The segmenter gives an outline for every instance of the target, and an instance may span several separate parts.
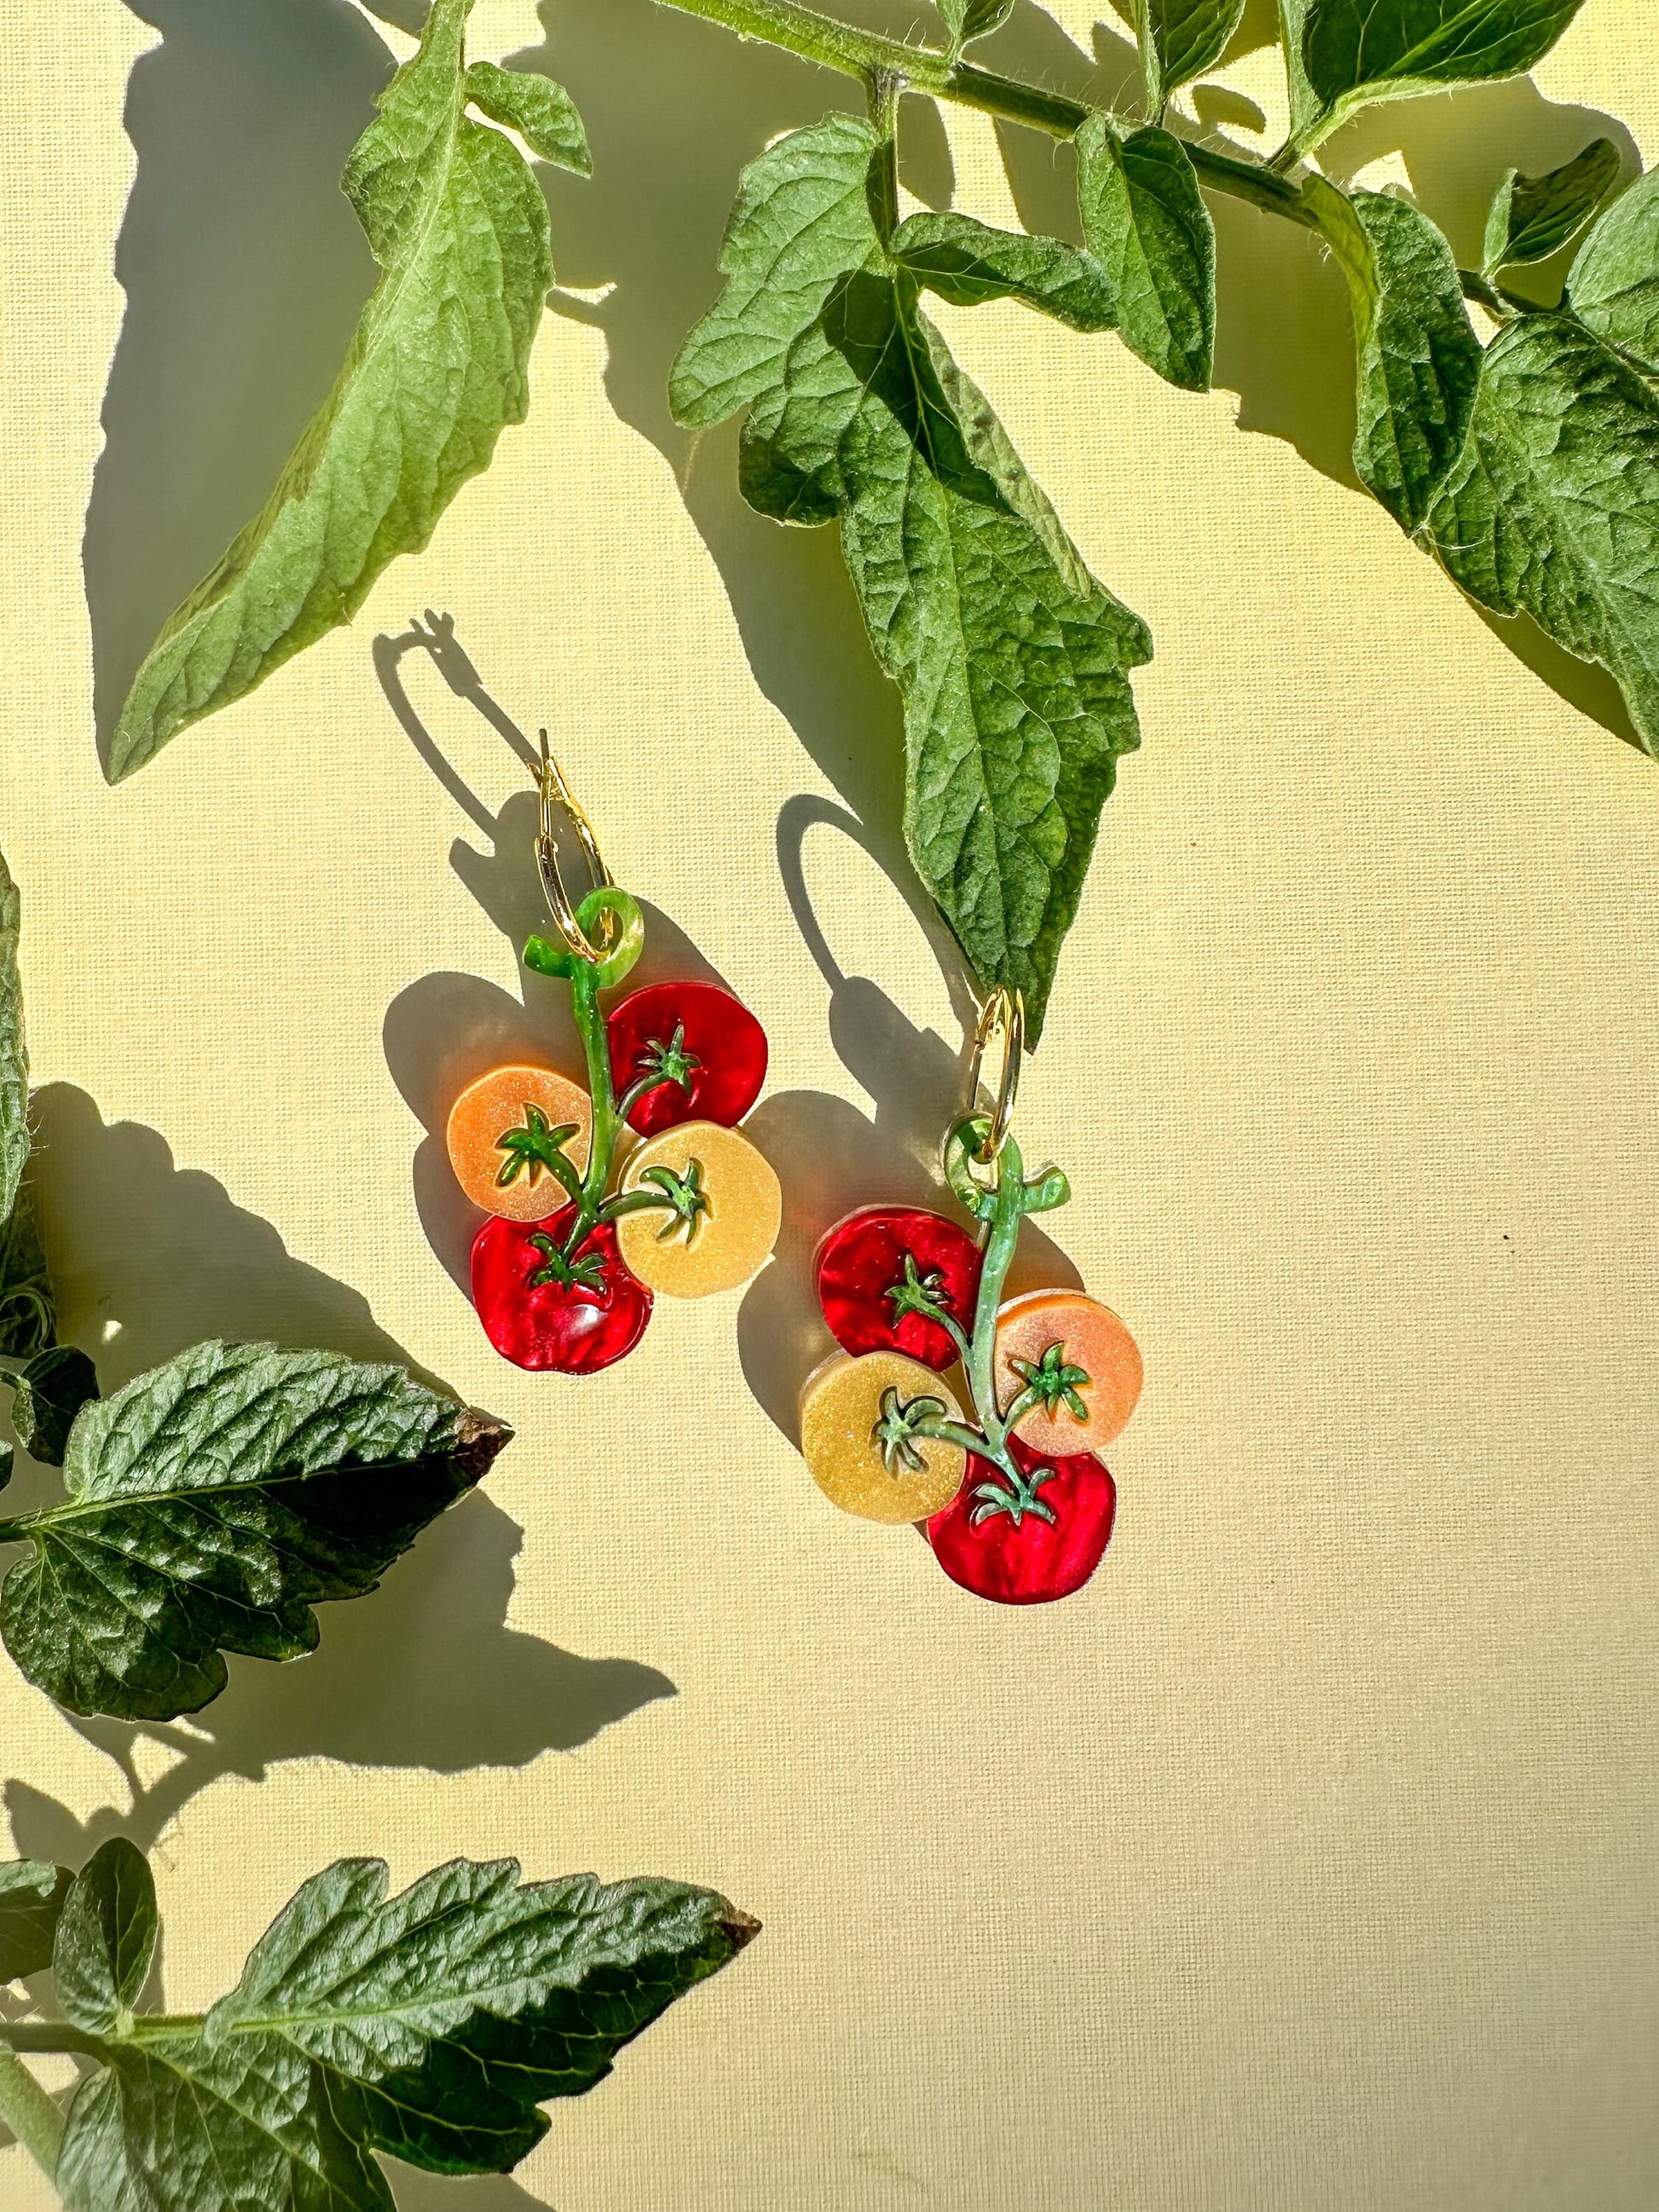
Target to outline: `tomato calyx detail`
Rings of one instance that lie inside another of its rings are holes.
[[[884,1292],[884,1298],[893,1309],[892,1318],[895,1328],[909,1314],[944,1328],[964,1360],[969,1355],[968,1339],[947,1298],[945,1273],[938,1267],[921,1273],[914,1254],[908,1249],[903,1254],[903,1274]]]
[[[1039,1468],[1028,1474],[1012,1464],[1000,1471],[1004,1480],[988,1480],[974,1486],[970,1495],[976,1502],[968,1518],[975,1529],[998,1515],[1006,1513],[1014,1529],[1018,1529],[1028,1513],[1053,1527],[1058,1527],[1059,1516],[1054,1507],[1039,1495],[1042,1486],[1056,1479],[1057,1471],[1051,1467]]]
[[[574,1122],[550,1125],[545,1114],[532,1100],[525,1102],[525,1121],[505,1131],[496,1140],[497,1146],[506,1156],[495,1179],[498,1188],[508,1188],[525,1173],[530,1188],[534,1188],[544,1171],[553,1173],[573,1200],[580,1200],[580,1176],[564,1149],[570,1139],[579,1133],[579,1125]]]
[[[560,1242],[542,1230],[531,1232],[526,1242],[544,1255],[543,1263],[526,1278],[526,1291],[551,1285],[568,1289],[580,1288],[596,1292],[604,1290],[605,1280],[605,1261],[604,1254],[591,1249],[585,1253],[568,1254]]]
[[[652,1189],[637,1188],[606,1200],[599,1209],[599,1218],[611,1222],[629,1213],[665,1209],[670,1217],[658,1232],[657,1242],[670,1243],[684,1230],[684,1242],[688,1249],[695,1243],[701,1226],[711,1211],[711,1200],[703,1186],[703,1164],[695,1157],[689,1160],[683,1176],[664,1164],[645,1169],[640,1182],[653,1186]]]
[[[635,1109],[664,1084],[673,1084],[690,1098],[694,1074],[705,1065],[702,1058],[685,1048],[685,1024],[679,1020],[666,1044],[656,1037],[647,1038],[635,1058],[635,1079],[617,1101],[617,1114],[624,1121],[630,1119]]]
[[[905,1401],[895,1387],[883,1392],[878,1418],[872,1434],[889,1474],[923,1472],[927,1463],[918,1446],[918,1437],[951,1441],[944,1433],[951,1427],[944,1399],[928,1395]]]
[[[1052,1418],[1063,1405],[1079,1424],[1088,1419],[1088,1408],[1079,1393],[1092,1379],[1087,1369],[1065,1360],[1063,1343],[1057,1341],[1049,1345],[1035,1363],[1015,1358],[1008,1363],[1024,1386],[1003,1417],[1005,1426],[1012,1431],[1026,1414],[1039,1406]]]

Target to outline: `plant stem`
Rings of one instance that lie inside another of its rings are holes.
[[[62,2110],[11,2050],[0,2046],[0,2118],[49,2179],[54,2180],[65,2126]]]
[[[567,1263],[573,1260],[599,1218],[599,1208],[609,1182],[616,1145],[622,1124],[616,1101],[606,1021],[599,1004],[599,985],[596,968],[586,963],[576,964],[571,980],[574,1015],[584,1047],[592,1116],[588,1162],[578,1202],[576,1219],[564,1243],[562,1256]]]

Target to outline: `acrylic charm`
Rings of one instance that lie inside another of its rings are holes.
[[[923,1208],[868,1206],[846,1217],[820,1240],[814,1267],[824,1321],[842,1349],[811,1376],[800,1397],[802,1452],[820,1489],[842,1510],[876,1522],[921,1523],[944,1571],[969,1591],[1003,1604],[1042,1603],[1073,1595],[1094,1574],[1113,1533],[1117,1492],[1099,1454],[1126,1426],[1142,1390],[1141,1356],[1127,1327],[1106,1305],[1079,1291],[1055,1289],[1003,1297],[1024,1217],[1060,1206],[1071,1195],[1066,1176],[1052,1166],[1028,1174],[1011,1127],[1023,1049],[1023,1010],[1017,996],[998,991],[982,1012],[969,1084],[969,1109],[945,1132],[944,1176],[972,1227]],[[994,1111],[976,1111],[981,1073],[993,1041],[1000,1038],[1003,1064]]]
[[[501,1355],[525,1368],[586,1375],[612,1364],[635,1347],[651,1319],[655,1293],[690,1299],[739,1287],[766,1262],[779,1235],[782,1194],[771,1165],[734,1127],[758,1096],[767,1070],[767,1038],[753,1015],[720,987],[703,981],[660,981],[602,1008],[600,997],[623,983],[642,950],[645,921],[636,901],[610,881],[588,820],[569,796],[544,736],[538,865],[557,935],[529,939],[523,957],[532,970],[568,981],[586,1064],[587,1090],[551,1068],[517,1064],[495,1069],[468,1086],[453,1104],[446,1132],[451,1164],[464,1190],[489,1216],[476,1236],[470,1264],[473,1302],[487,1334]],[[574,826],[592,875],[592,889],[574,906],[562,880],[553,834],[556,806]]]

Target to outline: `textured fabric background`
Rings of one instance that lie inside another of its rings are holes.
[[[766,1921],[747,1959],[652,2033],[512,2181],[406,2184],[412,2212],[1645,2212],[1659,2197],[1653,1492],[1658,771],[1617,737],[1607,686],[1534,642],[1512,651],[1349,483],[1346,304],[1306,239],[1225,207],[1218,388],[1182,398],[1127,356],[1003,307],[942,318],[1097,571],[1152,622],[1143,752],[1126,766],[1023,1109],[1028,1151],[1063,1159],[1078,1189],[1054,1239],[1141,1336],[1150,1383],[1119,1454],[1121,1534],[1086,1596],[1026,1617],[975,1604],[939,1576],[917,1540],[844,1521],[819,1499],[787,1436],[794,1388],[815,1351],[804,1259],[825,1222],[874,1196],[921,1196],[959,1077],[960,1017],[897,856],[896,707],[872,671],[830,534],[783,535],[738,504],[729,434],[690,445],[666,419],[666,363],[702,305],[739,163],[849,88],[636,0],[483,0],[476,52],[547,52],[586,110],[599,173],[551,185],[561,276],[582,296],[545,321],[531,421],[356,622],[111,794],[92,738],[159,619],[255,505],[340,355],[369,266],[335,178],[387,66],[383,33],[343,0],[107,0],[14,19],[4,82],[0,839],[21,881],[50,1239],[69,1324],[115,1381],[210,1332],[400,1352],[517,1426],[495,1477],[366,1603],[326,1613],[321,1655],[285,1671],[245,1664],[198,1729],[75,1725],[0,1663],[7,1814],[19,1849],[71,1856],[118,1825],[156,1851],[175,2005],[210,1999],[300,1877],[341,1852],[383,1852],[401,1878],[452,1852],[708,1879]],[[521,994],[514,945],[534,915],[528,781],[496,732],[398,641],[422,607],[445,610],[505,716],[550,725],[619,878],[653,904],[649,973],[718,970],[767,1024],[774,1079],[754,1125],[789,1193],[781,1259],[747,1297],[666,1310],[627,1364],[585,1384],[523,1376],[492,1355],[444,1261],[465,1248],[429,1125],[465,1071],[508,1043],[561,1048],[552,993]],[[1647,0],[1594,0],[1534,83],[1376,112],[1332,149],[1343,172],[1409,178],[1468,257],[1499,172],[1565,159],[1604,122],[1659,159],[1659,38]],[[1063,220],[1064,158],[1044,141],[907,110],[910,186],[994,219]],[[1000,48],[1008,65],[1114,92],[1127,48],[1080,1],[1023,4]],[[1276,62],[1258,50],[1200,101],[1218,126],[1277,143]],[[38,2212],[46,2192],[9,2149],[0,2203]]]

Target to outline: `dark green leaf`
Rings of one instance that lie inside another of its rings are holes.
[[[1331,127],[1351,110],[1366,102],[1443,90],[1451,86],[1502,79],[1526,73],[1557,42],[1584,0],[1305,0],[1302,51],[1307,77]]]
[[[950,52],[954,58],[966,45],[998,29],[1012,14],[1015,0],[939,0],[940,10],[951,33]]]
[[[1481,349],[1465,308],[1456,265],[1442,233],[1409,203],[1394,196],[1365,191],[1346,195],[1316,174],[1306,180],[1303,193],[1348,280],[1355,323],[1358,365],[1358,424],[1352,455],[1360,478],[1409,533],[1421,527],[1463,447],[1480,371]]]
[[[1215,238],[1190,157],[1177,138],[1158,126],[1146,126],[1122,137],[1104,115],[1091,115],[1077,134],[1079,200],[1086,245],[1104,270],[1116,301],[1121,333],[1133,351],[1166,380],[1185,389],[1207,390],[1212,367],[1215,315]]]
[[[9,1218],[16,1201],[30,1147],[28,1114],[28,1067],[18,960],[21,924],[21,896],[3,858],[0,855],[0,1221]]]
[[[102,1845],[72,1882],[58,1922],[52,1961],[55,1987],[65,2016],[75,2026],[92,2034],[125,2033],[153,1966],[160,1929],[154,1882],[147,1861],[132,1844],[118,1836]]]
[[[54,1346],[34,1355],[23,1369],[13,1395],[12,1422],[19,1443],[38,1462],[61,1464],[73,1422],[82,1406],[99,1396],[96,1367],[85,1352],[73,1347]]]
[[[398,554],[422,548],[462,482],[487,465],[501,429],[526,413],[528,356],[552,276],[547,206],[535,176],[509,139],[469,118],[463,34],[472,0],[434,0],[418,54],[398,71],[348,165],[343,181],[383,271],[332,392],[292,454],[268,503],[165,625],[134,682],[112,743],[109,772],[117,780],[136,770],[185,726],[246,695],[289,657],[355,613],[378,575]],[[530,94],[516,94],[515,126],[524,125]]]
[[[74,1878],[67,1869],[46,1862],[21,1861],[0,1864],[0,1985],[40,1972],[51,1964],[56,1929]]]
[[[1119,755],[1139,741],[1127,675],[1151,650],[1143,625],[1092,580],[991,412],[916,307],[914,280],[887,261],[868,212],[874,132],[840,115],[781,141],[748,169],[721,259],[730,281],[724,298],[688,339],[676,366],[673,396],[683,421],[714,422],[749,401],[739,466],[744,493],[760,511],[797,524],[841,520],[843,550],[878,659],[902,690],[907,734],[906,830],[912,857],[982,983],[1022,988],[1036,1035]]]
[[[35,1200],[32,1176],[26,1173],[9,1218],[0,1224],[0,1359],[25,1360],[52,1342],[55,1328],[52,1288],[37,1228]]]
[[[908,217],[894,233],[890,249],[891,258],[924,285],[954,305],[970,306],[1012,295],[1076,330],[1092,332],[1114,328],[1116,321],[1115,296],[1104,271],[1091,255],[1057,240],[994,230],[969,217],[952,213],[921,213]]]
[[[516,1863],[451,1863],[390,1899],[384,1863],[346,1860],[306,1883],[255,1948],[237,1990],[212,2009],[203,2028],[116,2017],[94,2053],[102,2069],[82,2084],[70,2110],[58,2179],[70,2212],[392,2212],[392,2200],[374,2149],[442,2173],[508,2171],[545,2133],[540,2103],[586,2092],[607,2075],[617,2051],[690,1989],[727,1963],[757,1933],[757,1923],[713,1893],[650,1879],[603,1887],[592,1877],[521,1885]]]
[[[82,1411],[69,1440],[64,1504],[0,1526],[0,1539],[32,1541],[34,1556],[12,1571],[0,1593],[0,1632],[27,1676],[72,1711],[161,1720],[199,1709],[225,1686],[224,1651],[282,1660],[311,1650],[319,1638],[313,1603],[364,1595],[428,1522],[481,1479],[511,1431],[438,1395],[396,1367],[365,1365],[336,1355],[209,1343],[200,1346]]]
[[[1569,281],[1570,307],[1582,322],[1646,370],[1659,374],[1659,171],[1650,171],[1635,182],[1606,209],[1576,258]]]
[[[1243,20],[1245,0],[1139,0],[1139,41],[1148,102],[1154,114],[1159,113],[1173,92],[1212,69],[1221,59]]]
[[[473,63],[465,72],[465,97],[490,119],[515,130],[541,159],[584,176],[592,173],[591,156],[582,120],[570,96],[562,87],[540,73],[507,70],[492,63]]]
[[[1643,744],[1659,756],[1659,385],[1597,335],[1567,316],[1525,315],[1504,329],[1486,353],[1466,451],[1431,520],[1436,543],[1449,572],[1472,595],[1501,615],[1524,610],[1569,653],[1604,665],[1620,684]]]
[[[1486,275],[1494,276],[1505,266],[1543,262],[1571,240],[1589,221],[1617,179],[1622,162],[1619,149],[1611,140],[1598,137],[1566,164],[1536,178],[1511,168],[1501,182],[1487,216],[1482,263]]]

